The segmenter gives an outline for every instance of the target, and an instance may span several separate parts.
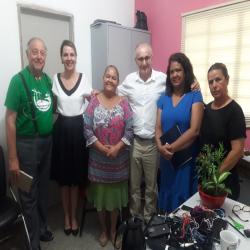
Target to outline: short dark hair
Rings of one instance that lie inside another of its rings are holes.
[[[213,70],[221,70],[223,75],[225,78],[226,80],[228,77],[228,71],[226,65],[222,63],[216,63],[212,65],[209,69],[207,74],[207,76],[209,72]]]
[[[77,55],[77,53],[76,48],[73,42],[69,40],[64,40],[62,44],[61,43],[60,52],[61,57],[62,55],[64,46],[68,46],[72,48],[74,50],[76,57]]]
[[[113,65],[108,65],[110,66],[107,66],[104,72],[104,77],[108,68],[114,68],[117,72],[117,76],[118,80],[117,78],[118,82],[119,82],[119,73],[117,68]]]
[[[171,97],[174,90],[174,89],[170,79],[170,67],[172,62],[177,62],[181,64],[184,70],[185,76],[185,86],[182,94],[181,95],[181,96],[185,94],[186,93],[191,92],[191,87],[192,83],[196,80],[196,78],[194,74],[192,65],[189,59],[185,54],[181,53],[175,53],[170,56],[168,63],[167,71],[166,88],[166,94]]]

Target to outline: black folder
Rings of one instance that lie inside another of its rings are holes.
[[[178,168],[187,162],[192,159],[192,157],[190,153],[189,148],[185,149],[184,149],[175,153],[174,154],[170,161],[169,161],[173,169],[174,170]],[[166,132],[159,138],[163,146],[164,145],[169,144],[169,145],[176,141],[181,135],[181,133],[178,126],[176,125],[175,125]]]

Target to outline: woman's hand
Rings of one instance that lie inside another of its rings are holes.
[[[173,157],[172,146],[170,145],[162,145],[160,139],[159,139],[162,135],[161,117],[162,110],[159,108],[158,107],[157,113],[157,117],[155,131],[155,138],[157,146],[157,148],[159,152],[162,156],[164,158],[167,160],[169,160]]]
[[[107,155],[109,151],[109,150],[105,145],[101,145],[99,149],[98,149],[103,155],[107,156]]]
[[[201,91],[200,85],[198,81],[194,81],[196,82],[193,82],[191,86],[191,90],[194,91],[196,90]]]
[[[167,160],[171,160],[171,157],[172,159],[174,153],[171,152],[172,148],[171,145],[164,145],[159,147],[158,146],[158,150],[164,159],[165,158]]]
[[[93,97],[100,94],[102,91],[96,90],[92,90],[91,93],[92,98]]]
[[[113,146],[114,145],[105,145],[105,146],[108,150],[108,152],[106,156],[110,159],[115,159],[120,149],[117,145]]]
[[[242,156],[243,152],[244,154],[245,138],[238,138],[240,139],[232,140],[231,143],[231,150],[227,156],[225,160],[221,166],[220,169],[220,173],[224,172],[225,171],[229,171],[236,165],[238,161]]]

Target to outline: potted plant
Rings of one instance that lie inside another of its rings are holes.
[[[224,149],[223,143],[219,143],[219,148],[214,148],[214,145],[205,144],[201,152],[197,157],[196,160],[199,164],[196,168],[198,171],[198,177],[201,182],[198,186],[198,190],[200,195],[201,200],[204,206],[208,208],[218,208],[222,206],[229,192],[231,195],[231,190],[225,186],[223,182],[228,176],[231,172],[224,172],[220,173],[220,169],[225,159],[226,152]]]

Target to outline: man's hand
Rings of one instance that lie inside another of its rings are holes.
[[[201,91],[200,85],[198,81],[194,81],[196,82],[192,83],[191,88],[192,91],[199,90],[197,91]]]
[[[172,156],[173,158],[173,153],[171,152],[172,148],[171,145],[163,145],[162,147],[161,145],[158,149],[158,150],[164,159],[165,158],[167,160],[171,160]]]
[[[120,149],[119,148],[117,145],[113,146],[114,145],[105,145],[105,146],[108,150],[107,158],[108,157],[110,159],[115,159]]]
[[[92,90],[91,93],[92,98],[93,97],[100,94],[102,91],[96,90]]]
[[[15,182],[19,180],[20,178],[20,173],[19,162],[17,157],[16,157],[12,159],[9,159],[9,167],[10,179]]]
[[[19,162],[17,157],[16,142],[16,122],[17,112],[12,110],[8,108],[6,108],[5,121],[6,134],[7,144],[9,159],[9,165],[10,179],[13,181],[18,181],[20,178],[20,173]]]

